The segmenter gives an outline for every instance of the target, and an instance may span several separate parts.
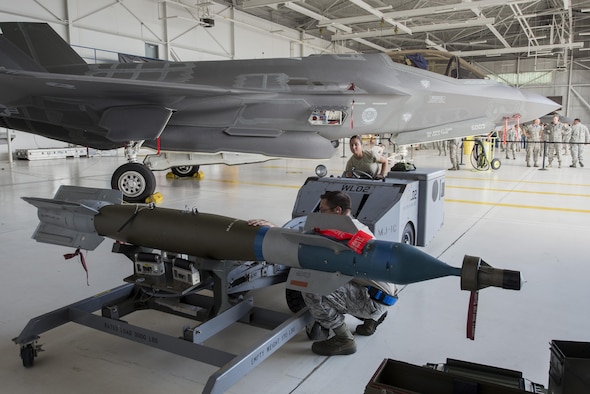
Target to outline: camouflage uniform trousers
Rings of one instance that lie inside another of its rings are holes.
[[[573,145],[571,150],[572,154],[572,164],[576,164],[578,162],[583,165],[583,158],[584,144],[580,143],[579,144],[575,144]]]
[[[369,295],[366,287],[352,281],[340,287],[330,294],[323,296],[310,293],[302,293],[305,302],[315,320],[325,328],[329,329],[333,329],[342,325],[345,321],[344,314],[349,314],[360,319],[369,319],[378,320],[385,312],[387,307],[371,299]]]
[[[533,160],[534,165],[537,165],[538,159],[540,155],[541,151],[541,145],[539,141],[537,141],[529,140],[526,145],[526,161],[527,165],[531,165],[530,164],[531,155]]]
[[[561,153],[562,145],[560,142],[555,142],[551,144],[549,144],[547,158],[548,156],[548,162],[550,166],[552,162],[555,157],[556,157],[559,164],[560,166],[562,161],[561,157]]]

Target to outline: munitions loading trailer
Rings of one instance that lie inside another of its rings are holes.
[[[14,342],[20,346],[20,356],[25,367],[31,367],[41,348],[39,335],[69,322],[74,322],[91,328],[202,362],[219,368],[207,381],[203,393],[223,393],[313,321],[307,307],[290,314],[256,307],[248,291],[283,282],[287,279],[289,268],[281,265],[247,261],[220,261],[173,254],[140,246],[114,242],[112,252],[123,254],[133,262],[134,274],[124,279],[126,284],[31,319]],[[378,239],[401,241],[423,245],[428,243],[443,223],[442,207],[444,192],[444,170],[404,173],[391,172],[384,181],[332,178],[309,178],[300,190],[293,212],[293,218],[318,210],[320,197],[326,190],[344,190],[351,196],[354,214],[372,230]],[[206,345],[205,341],[236,322],[267,329],[269,333],[240,354],[235,354]],[[122,318],[136,311],[148,309],[168,313],[197,321],[198,325],[182,327],[180,338],[128,323]]]

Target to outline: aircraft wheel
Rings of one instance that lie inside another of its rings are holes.
[[[191,165],[187,166],[180,166],[172,167],[171,170],[173,174],[179,177],[191,177],[199,171],[199,166],[194,166]]]
[[[29,368],[33,366],[34,362],[35,352],[32,344],[29,344],[20,348],[20,354],[22,361],[23,365],[25,368]]]
[[[501,165],[501,161],[498,159],[496,158],[491,160],[491,167],[494,171],[495,170],[499,169]]]
[[[400,242],[405,244],[409,244],[415,246],[416,244],[416,239],[414,227],[409,221],[405,226],[403,231],[402,234]]]
[[[289,289],[285,289],[286,301],[289,308],[293,313],[297,313],[306,306],[305,302],[302,295],[300,291]]]
[[[340,141],[338,140],[331,140],[331,143],[334,148],[338,148],[340,145]]]
[[[118,168],[114,173],[111,180],[111,186],[113,189],[122,191],[123,195],[123,199],[127,202],[137,203],[138,202],[144,202],[148,197],[154,193],[156,185],[155,175],[145,165],[138,163],[126,163]]]

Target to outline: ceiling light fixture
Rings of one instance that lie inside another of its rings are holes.
[[[434,14],[439,14],[452,12],[457,10],[456,9],[455,7],[450,7],[452,8],[446,8],[438,9],[434,11]]]

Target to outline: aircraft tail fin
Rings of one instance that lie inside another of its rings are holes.
[[[15,22],[0,22],[3,38],[0,42],[0,65],[8,68],[12,63],[12,69],[22,69],[30,71],[40,71],[44,69],[49,71],[53,68],[65,65],[85,65],[86,63],[71,47],[68,43],[64,40],[46,23]]]
[[[24,53],[16,46],[4,37],[0,35],[0,67],[10,70],[19,70],[43,72],[48,72],[44,68],[39,65]]]

